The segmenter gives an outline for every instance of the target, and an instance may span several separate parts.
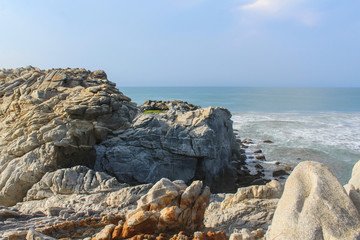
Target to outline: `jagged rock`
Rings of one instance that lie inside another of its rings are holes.
[[[320,163],[307,161],[299,164],[294,170],[287,180],[283,194],[276,209],[270,230],[267,233],[267,239],[329,239],[360,239],[360,215],[356,208],[337,179],[325,165]]]
[[[115,84],[106,79],[106,74],[100,71],[91,72],[84,69],[62,69],[42,70],[31,67],[0,70],[0,179],[0,205],[10,206],[22,200],[28,190],[47,173],[63,167],[71,167],[77,165],[82,165],[93,167],[95,163],[96,155],[93,145],[104,140],[110,131],[128,128],[137,111],[136,104],[130,102],[129,98],[123,95],[119,90],[115,88]]]
[[[26,236],[26,240],[56,240],[56,238],[53,238],[46,235],[40,233],[31,228],[28,232]]]
[[[200,109],[200,107],[186,102],[176,100],[172,101],[157,101],[147,100],[140,108],[141,112],[152,110],[161,110],[168,111],[172,107],[176,106],[177,110],[184,111],[191,111],[195,110]]]
[[[26,196],[24,200],[28,201],[31,200],[37,200],[45,198],[50,197],[57,194],[71,194],[75,193],[80,194],[88,194],[100,192],[106,192],[115,191],[128,186],[127,184],[121,184],[114,178],[105,173],[101,172],[96,172],[84,166],[76,166],[76,167],[64,169],[60,169],[54,172],[46,173],[41,180],[37,183],[28,191]]]
[[[115,215],[114,220],[108,221],[103,220],[102,216],[110,216],[115,213],[124,218],[128,211],[136,209],[137,202],[141,197],[147,193],[153,184],[142,185],[122,188],[116,191],[109,192],[103,191],[89,193],[74,193],[62,194],[58,193],[44,199],[21,202],[10,208],[4,208],[0,210],[0,221],[6,221],[6,224],[0,224],[0,238],[24,239],[29,228],[35,228],[43,233],[56,238],[67,237],[73,236],[74,238],[87,237],[99,232],[106,224],[118,224],[119,220]],[[78,233],[73,231],[74,225]]]
[[[254,186],[239,188],[236,194],[213,194],[211,198],[211,202],[205,213],[204,219],[205,227],[213,229],[217,231],[223,231],[225,234],[230,235],[240,229],[246,228],[255,232],[258,228],[267,229],[270,224],[278,202],[283,190],[283,184],[275,180],[273,180],[266,185]],[[236,237],[240,238],[240,235],[234,235],[233,238]]]
[[[280,198],[283,192],[284,186],[285,185],[281,183],[276,180],[273,180],[265,185],[258,185],[241,188],[239,188],[236,194],[232,194],[227,196],[223,202],[221,204],[221,208],[224,209],[233,206],[238,203],[239,203],[245,199],[253,199],[251,198],[260,199],[273,199]]]
[[[208,187],[203,188],[202,182],[198,181],[193,182],[188,188],[183,182],[179,181],[170,182],[170,180],[163,178],[154,185],[147,194],[142,197],[138,202],[138,206],[136,210],[127,215],[125,224],[123,225],[122,238],[129,238],[138,234],[151,234],[159,232],[170,231],[188,230],[192,231],[197,230],[203,227],[203,219],[205,210],[209,203],[210,195],[210,191]]]
[[[227,191],[234,188],[235,171],[230,165],[233,155],[240,154],[233,132],[230,112],[226,109],[210,107],[204,109],[185,107],[183,103],[173,102],[164,103],[168,109],[165,113],[155,114],[139,114],[134,120],[130,129],[126,130],[96,146],[98,157],[95,168],[100,171],[105,171],[114,175],[121,181],[133,184],[144,183],[154,183],[163,177],[173,180],[180,179],[186,182],[196,179],[200,179],[214,191]]]
[[[94,238],[91,239],[93,240],[110,240],[112,239],[112,235],[114,230],[116,226],[114,224],[110,224],[106,226],[105,227],[105,228],[98,233]]]

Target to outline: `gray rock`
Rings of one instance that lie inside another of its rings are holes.
[[[127,184],[121,184],[114,178],[105,173],[100,172],[96,172],[84,166],[76,166],[76,167],[65,169],[60,169],[54,172],[46,173],[40,181],[34,185],[32,187],[27,193],[25,200],[27,201],[32,200],[37,200],[45,198],[50,197],[57,194],[71,194],[75,193],[80,194],[87,194],[101,192],[106,192],[115,191],[128,186]]]
[[[271,227],[267,234],[267,239],[314,239],[360,239],[360,216],[356,208],[337,179],[325,165],[317,162],[301,162],[294,170],[286,182],[284,192],[279,202],[273,218]]]
[[[154,183],[164,177],[172,180],[181,179],[188,183],[195,179],[203,179],[206,185],[211,185],[212,191],[227,191],[227,188],[233,188],[234,172],[230,166],[230,162],[234,152],[239,151],[239,147],[235,140],[232,127],[231,114],[226,109],[210,107],[205,109],[197,108],[193,110],[181,103],[167,102],[167,111],[163,113],[139,114],[134,120],[130,129],[126,130],[96,146],[97,154],[96,170],[104,171],[116,176],[118,180],[132,184],[145,183]]]

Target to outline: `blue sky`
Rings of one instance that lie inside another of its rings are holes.
[[[120,86],[265,86],[360,87],[360,1],[356,0],[341,1],[337,0],[171,0],[114,0],[102,1],[86,0],[38,1],[0,0],[0,68],[11,68],[30,65],[37,66],[43,69],[58,67],[84,67],[92,70],[103,69],[108,73],[108,78]]]

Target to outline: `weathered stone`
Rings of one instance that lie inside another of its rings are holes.
[[[100,172],[96,172],[84,166],[76,166],[76,167],[65,169],[60,169],[54,172],[46,173],[40,181],[34,185],[32,187],[27,193],[25,200],[37,200],[45,198],[50,197],[57,194],[71,194],[75,193],[82,194],[87,194],[101,192],[108,192],[117,190],[129,186],[126,184],[121,184],[114,178],[105,173]]]
[[[112,239],[112,235],[114,230],[116,226],[114,224],[110,224],[106,226],[105,227],[105,228],[98,233],[92,240],[110,240]]]
[[[129,238],[142,233],[145,234],[150,234],[167,231],[172,231],[187,230],[194,231],[203,227],[203,221],[205,210],[209,203],[210,195],[210,191],[208,187],[202,188],[202,182],[198,181],[193,182],[190,186],[186,188],[183,182],[176,181],[172,182],[167,179],[162,179],[152,187],[149,192],[138,201],[138,206],[136,210],[128,214],[122,232],[122,238]]]
[[[265,199],[268,197],[277,197],[281,196],[281,184],[276,181],[272,183],[273,187],[265,186],[255,186],[243,188],[240,188],[236,194],[213,194],[211,197],[211,202],[206,211],[204,217],[204,223],[206,228],[210,228],[218,231],[222,231],[229,236],[233,233],[240,229],[246,228],[254,231],[260,228],[267,229],[273,216],[279,199],[275,198]],[[261,187],[265,190],[258,191]]]
[[[26,240],[56,240],[56,238],[53,238],[38,232],[31,228],[28,232],[26,236]]]
[[[275,180],[271,181],[265,185],[257,185],[248,187],[240,188],[238,190],[236,194],[232,194],[227,196],[223,202],[221,204],[221,208],[224,209],[234,205],[240,202],[245,199],[250,199],[254,198],[259,199],[273,199],[280,198],[283,192],[284,186],[283,184]]]
[[[232,127],[231,114],[226,109],[214,107],[204,108],[191,108],[179,102],[163,102],[168,110],[164,113],[158,114],[139,114],[134,120],[130,129],[126,130],[96,146],[98,157],[95,168],[100,171],[106,171],[116,176],[120,180],[131,184],[146,183],[154,183],[164,177],[174,180],[181,179],[187,182],[196,179],[202,179],[206,185],[211,186],[212,191],[227,191],[235,186],[234,177],[235,172],[230,163],[233,156],[239,155],[239,147],[235,140]],[[162,106],[156,108],[166,108]]]
[[[10,206],[22,200],[28,190],[48,172],[61,168],[82,165],[94,167],[96,155],[93,145],[104,140],[110,131],[128,128],[137,111],[136,104],[130,102],[130,99],[117,90],[114,84],[106,79],[106,74],[102,71],[91,72],[84,69],[63,69],[41,70],[37,68],[6,69],[0,70],[3,79],[0,83],[0,166],[0,205]],[[113,108],[116,104],[118,108]]]
[[[286,182],[284,192],[280,200],[272,221],[271,229],[267,233],[267,239],[344,239],[356,239],[360,238],[360,216],[356,208],[337,179],[325,165],[317,162],[301,162],[294,170]]]

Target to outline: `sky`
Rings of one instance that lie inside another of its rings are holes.
[[[58,0],[0,0],[0,68],[13,68],[31,65],[42,69],[76,67],[93,70],[102,69],[106,71],[109,80],[116,82],[118,87],[137,86],[229,86],[252,87],[264,86],[281,87],[360,87],[360,0],[352,0],[193,0]]]

